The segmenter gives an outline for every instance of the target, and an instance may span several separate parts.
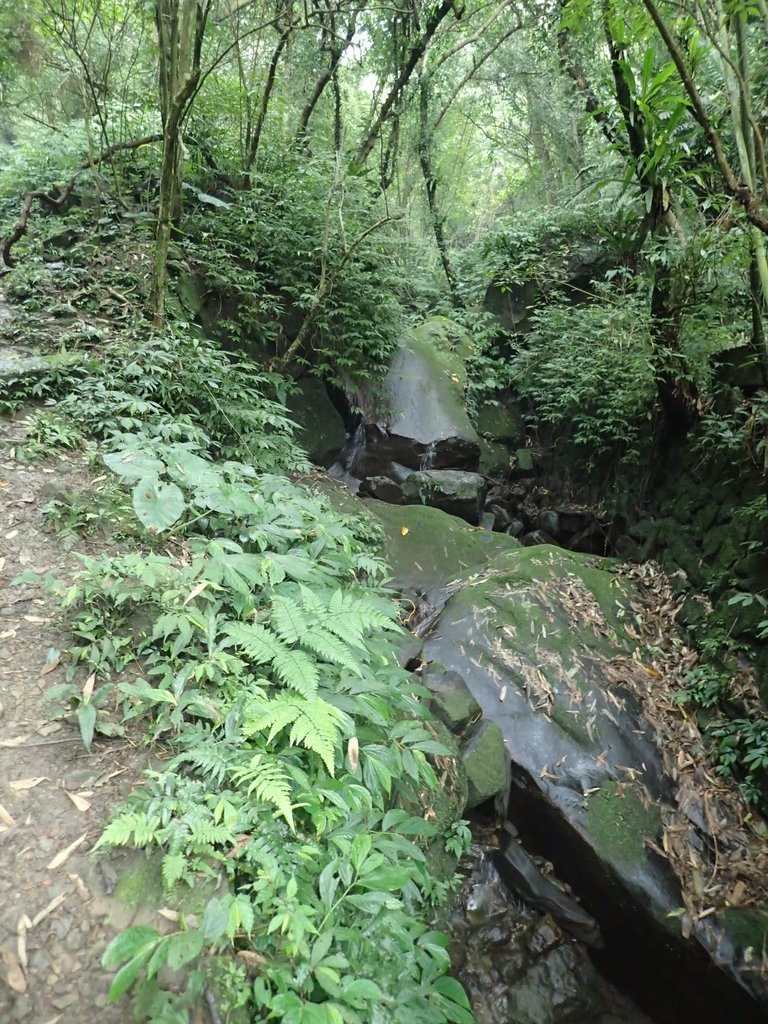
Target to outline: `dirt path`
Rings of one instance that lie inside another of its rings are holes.
[[[67,579],[78,565],[74,551],[88,551],[88,543],[77,540],[71,552],[44,522],[39,509],[57,489],[72,490],[87,484],[87,472],[80,456],[29,467],[13,459],[13,441],[24,430],[19,421],[0,421],[0,956],[0,1023],[5,1024],[114,1024],[131,1020],[128,1005],[106,1007],[110,978],[100,967],[101,954],[114,933],[110,920],[114,915],[115,862],[90,853],[108,818],[109,808],[122,800],[136,782],[146,755],[127,740],[97,741],[88,755],[73,724],[51,720],[51,706],[43,697],[48,686],[64,680],[61,667],[42,675],[49,650],[67,645],[53,621],[54,605],[39,586],[10,586],[10,580],[30,569]]]

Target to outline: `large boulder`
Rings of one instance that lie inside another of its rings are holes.
[[[428,468],[451,468],[477,470],[480,452],[477,433],[471,423],[465,405],[466,373],[464,363],[469,343],[465,334],[446,317],[433,317],[411,331],[400,343],[382,385],[374,391],[360,395],[358,400],[363,412],[363,423],[343,456],[345,467],[354,477],[393,475],[393,464],[413,469]]]
[[[477,525],[480,519],[486,488],[486,481],[480,474],[455,470],[425,470],[412,473],[403,483],[402,490],[407,504],[422,504],[437,508],[465,520],[470,524]]]
[[[715,787],[707,788],[706,769],[694,769],[697,745],[675,750],[676,736],[685,737],[690,726],[668,697],[658,707],[648,695],[661,675],[637,650],[637,591],[614,574],[607,562],[546,545],[503,552],[472,578],[447,589],[423,647],[422,657],[462,676],[482,710],[484,723],[496,725],[506,745],[497,747],[496,777],[500,778],[510,757],[512,777],[508,814],[528,850],[546,857],[599,924],[607,949],[601,955],[616,969],[632,962],[630,981],[637,991],[670,991],[665,1020],[678,1021],[684,1011],[710,1024],[732,1017],[755,1023],[766,1018],[768,991],[752,967],[757,938],[766,934],[765,902],[733,911],[732,894],[743,900],[742,872],[751,877],[750,900],[765,898],[758,879],[768,863],[764,841],[757,838]],[[680,733],[669,732],[676,713]]]
[[[300,381],[298,390],[289,396],[286,403],[290,416],[298,426],[297,439],[307,452],[311,461],[317,465],[328,467],[335,461],[339,453],[346,443],[347,437],[343,419],[332,402],[322,381],[316,378],[306,378]]]

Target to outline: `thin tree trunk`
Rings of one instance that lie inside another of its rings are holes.
[[[253,133],[247,150],[243,178],[243,187],[246,189],[250,188],[251,180],[251,171],[256,160],[272,92],[275,85],[277,70],[282,53],[293,31],[293,25],[289,24],[281,34],[272,56],[265,84],[260,107]]]
[[[427,74],[421,76],[419,102],[420,117],[419,158],[423,176],[432,226],[436,244],[454,308],[459,309],[465,307],[460,295],[457,278],[454,272],[444,234],[444,218],[441,213],[437,201],[437,177],[434,165],[433,142],[433,134],[429,118],[430,82]]]
[[[358,148],[353,162],[362,167],[369,157],[383,126],[389,118],[397,101],[409,82],[416,67],[426,51],[428,45],[447,16],[455,7],[455,0],[443,0],[440,6],[434,9],[421,36],[414,43],[398,76],[366,135]]]

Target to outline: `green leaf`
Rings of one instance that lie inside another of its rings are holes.
[[[154,943],[144,949],[135,957],[128,962],[116,975],[109,990],[108,1003],[115,1003],[131,987],[153,950]]]
[[[118,452],[108,453],[103,456],[104,463],[118,475],[131,482],[153,478],[164,471],[164,464],[158,459],[137,450],[123,450]]]
[[[86,748],[89,752],[93,739],[97,715],[97,709],[92,703],[82,703],[77,710],[77,716],[81,737]]]
[[[166,484],[152,478],[144,478],[135,486],[133,493],[133,506],[137,516],[144,526],[148,529],[160,532],[168,529],[178,521],[185,509],[185,500],[182,492],[176,484]]]
[[[353,1006],[357,1008],[361,1008],[368,1002],[376,1000],[378,1001],[383,999],[383,993],[376,983],[367,979],[354,979],[342,985],[342,997]]]
[[[202,924],[202,931],[205,938],[211,942],[218,940],[226,934],[229,918],[229,907],[221,898],[214,897],[209,900],[204,912]]]
[[[469,1000],[463,987],[455,978],[448,976],[439,977],[435,982],[435,989],[442,995],[450,999],[467,1010],[471,1009]]]
[[[197,930],[184,931],[170,937],[167,959],[168,966],[173,970],[178,970],[194,959],[200,956],[205,945],[205,937],[202,931]]]
[[[145,946],[152,945],[161,937],[155,929],[145,926],[133,926],[114,937],[102,955],[101,964],[106,969],[111,969],[136,956]]]

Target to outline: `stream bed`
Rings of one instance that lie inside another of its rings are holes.
[[[549,916],[534,910],[507,890],[493,862],[492,854],[474,845],[464,864],[465,879],[458,902],[448,921],[454,972],[469,993],[477,1024],[654,1024],[653,1020],[637,1008],[625,995],[603,978],[592,963],[586,945],[570,936]]]

